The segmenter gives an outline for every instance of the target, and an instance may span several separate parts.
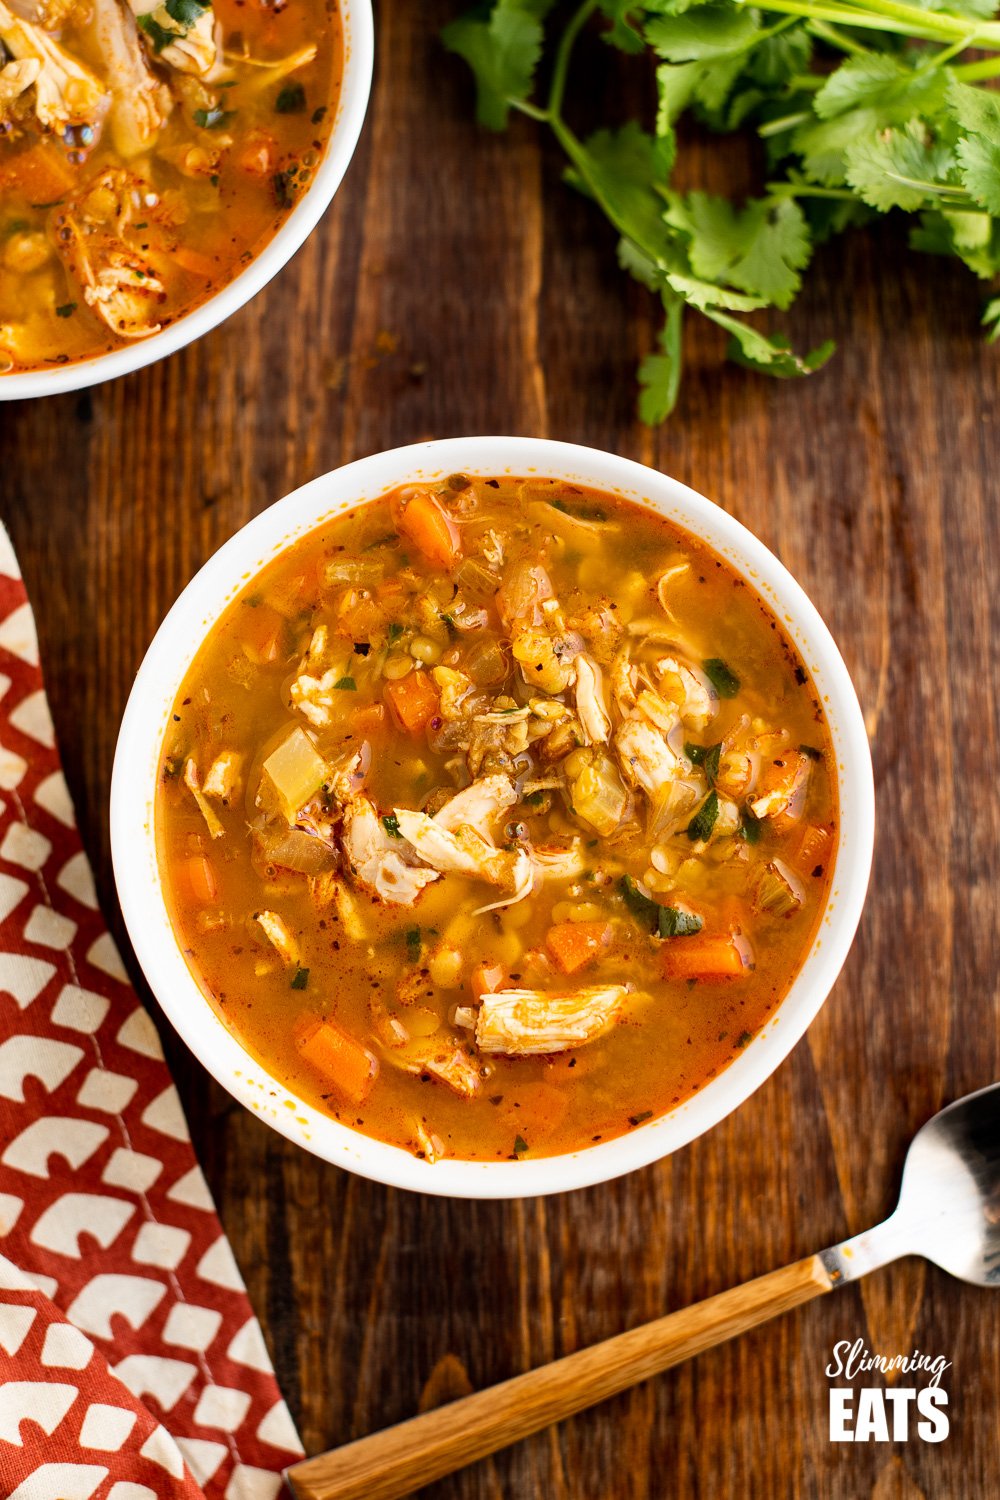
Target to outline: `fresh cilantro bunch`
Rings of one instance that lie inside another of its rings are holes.
[[[895,208],[915,216],[909,237],[915,249],[958,256],[982,279],[1000,275],[1000,95],[988,86],[1000,73],[1000,21],[993,19],[995,0],[958,0],[946,10],[938,0],[759,0],[752,8],[741,0],[586,0],[556,29],[553,0],[489,0],[444,28],[443,41],[469,64],[476,78],[478,120],[494,130],[504,129],[512,107],[551,127],[568,159],[567,178],[595,201],[618,232],[620,264],[661,298],[665,316],[658,349],[640,365],[640,415],[650,424],[663,420],[675,406],[681,375],[681,334],[684,311],[691,308],[727,330],[731,358],[774,377],[798,377],[818,369],[834,352],[831,342],[799,355],[782,336],[766,336],[748,316],[768,307],[784,310],[792,303],[817,242]],[[611,46],[649,57],[656,71],[658,109],[652,133],[636,121],[580,139],[565,120],[575,40],[594,16]],[[675,123],[687,110],[715,131],[753,129],[765,143],[770,179],[762,196],[740,204],[699,191],[682,194],[670,186],[677,150]],[[1000,295],[986,305],[983,321],[992,340],[1000,336]],[[543,103],[535,93],[541,75],[548,79]]]

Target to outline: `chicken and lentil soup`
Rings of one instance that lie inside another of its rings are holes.
[[[642,506],[562,482],[453,476],[440,484],[405,487],[338,517],[278,555],[226,609],[182,683],[164,745],[157,808],[158,848],[171,916],[193,974],[227,1026],[287,1089],[351,1127],[429,1158],[500,1159],[568,1152],[621,1134],[685,1100],[736,1057],[784,996],[807,952],[827,897],[836,832],[836,774],[817,690],[779,624],[750,585],[707,548]]]
[[[153,334],[205,300],[241,271],[265,245],[304,190],[325,148],[337,105],[343,40],[335,0],[77,0],[0,0],[0,374],[87,358]]]

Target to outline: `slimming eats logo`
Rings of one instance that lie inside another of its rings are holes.
[[[949,1436],[948,1394],[939,1382],[950,1364],[942,1355],[932,1356],[915,1349],[912,1354],[887,1356],[870,1352],[861,1339],[840,1341],[833,1346],[832,1359],[825,1369],[828,1378],[851,1381],[878,1371],[882,1376],[896,1375],[916,1377],[910,1384],[890,1387],[837,1385],[830,1388],[830,1441],[835,1442],[901,1442],[915,1436],[926,1443],[942,1442]]]

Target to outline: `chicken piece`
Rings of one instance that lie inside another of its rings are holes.
[[[10,61],[0,69],[0,122],[10,121],[14,118],[13,107],[16,103],[35,83],[41,71],[41,64],[37,58],[25,58],[18,61]]]
[[[509,888],[514,881],[515,856],[512,851],[498,849],[473,827],[464,822],[451,831],[423,813],[395,807],[394,814],[403,837],[423,861],[442,874],[455,873],[481,878],[495,885]]]
[[[160,4],[158,0],[128,0],[138,26],[158,60],[182,73],[204,77],[212,71],[218,56],[215,19],[210,0],[184,0],[183,4]]]
[[[490,824],[502,813],[514,805],[518,801],[517,793],[509,777],[502,774],[493,774],[485,777],[452,796],[434,815],[434,821],[448,832],[455,832],[462,823],[479,829]]]
[[[110,126],[113,143],[120,156],[130,159],[151,149],[172,108],[170,92],[150,68],[131,14],[120,0],[93,0],[92,28],[101,53],[106,61],[111,100]]]
[[[550,993],[527,989],[502,990],[484,994],[477,1019],[476,1042],[481,1052],[519,1056],[556,1053],[579,1046],[603,1034],[618,1021],[628,991],[624,985],[587,986],[572,993]]]
[[[299,949],[281,916],[273,911],[265,910],[255,914],[254,918],[266,937],[285,963],[290,966],[299,964]]]
[[[407,859],[405,845],[389,833],[371,802],[363,796],[353,796],[345,808],[342,837],[344,852],[352,872],[359,881],[372,889],[383,901],[406,906],[412,906],[424,887],[439,878],[439,871],[411,865]]]
[[[686,727],[697,732],[703,731],[718,712],[719,702],[718,694],[708,677],[700,670],[671,656],[663,656],[656,661],[654,669],[657,675],[660,694],[677,706],[682,721]]]
[[[546,845],[536,845],[532,848],[531,855],[536,874],[543,880],[561,880],[577,878],[587,868],[582,839],[574,838],[568,846]]]
[[[635,710],[637,699],[638,669],[630,662],[627,648],[617,654],[613,661],[610,674],[612,699],[615,707],[622,717],[626,717]]]
[[[688,761],[675,753],[663,732],[644,718],[626,718],[614,732],[614,747],[626,779],[634,786],[639,786],[651,797],[656,797],[667,784],[683,775],[688,770]]]
[[[557,695],[572,686],[575,680],[574,660],[562,638],[550,636],[543,627],[519,626],[512,638],[512,654],[520,666],[523,679],[532,689]]]
[[[193,759],[189,758],[185,764],[183,780],[186,787],[190,790],[205,821],[210,837],[216,839],[224,835],[224,828],[204,793],[200,783],[197,766]]]
[[[34,110],[40,125],[61,135],[71,127],[88,126],[97,131],[108,107],[108,97],[99,78],[38,26],[17,16],[0,0],[0,40],[15,63],[34,63]],[[23,71],[16,74],[20,80],[28,76]]]
[[[611,729],[611,722],[604,704],[602,675],[599,665],[585,653],[577,654],[573,665],[576,673],[575,694],[577,713],[588,745],[596,743],[607,743]]]
[[[465,1098],[473,1097],[478,1091],[481,1083],[480,1069],[460,1045],[450,1043],[431,1051],[423,1058],[413,1057],[411,1047],[410,1058],[406,1065],[407,1071],[419,1074],[428,1074],[442,1082],[456,1093]]]
[[[238,784],[242,758],[241,754],[231,751],[225,751],[216,758],[204,779],[202,790],[206,796],[212,796],[224,799],[230,796]]]
[[[811,769],[810,759],[802,752],[788,749],[762,766],[757,792],[747,798],[747,805],[757,819],[785,817],[791,822],[800,817],[803,810]]]
[[[34,7],[34,14],[31,18],[48,31],[54,31],[66,24],[76,11],[82,10],[85,0],[36,0]]]
[[[158,307],[165,300],[166,292],[151,263],[127,244],[121,234],[131,218],[133,203],[145,189],[145,184],[122,169],[109,168],[65,207],[53,215],[51,222],[58,253],[72,276],[80,283],[85,301],[118,337],[125,339],[147,338],[162,326],[155,319]],[[95,195],[94,186],[107,190]]]

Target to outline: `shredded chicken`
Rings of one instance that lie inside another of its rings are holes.
[[[298,947],[281,916],[273,911],[265,910],[255,913],[255,920],[268,940],[287,965],[297,965],[299,961],[299,952]]]
[[[719,701],[717,692],[704,672],[671,656],[664,656],[654,663],[661,695],[677,705],[682,722],[689,728],[699,732],[705,729],[718,712]]]
[[[229,797],[237,786],[243,757],[234,751],[225,751],[216,758],[205,777],[202,787],[203,794],[223,799]]]
[[[205,795],[199,779],[197,764],[190,757],[185,764],[183,781],[185,785],[191,792],[207,826],[210,837],[216,839],[223,836],[225,831],[223,826]]]
[[[0,39],[14,61],[35,64],[34,76],[26,87],[34,86],[34,110],[40,125],[59,134],[74,126],[98,127],[107,108],[108,99],[100,79],[88,68],[64,49],[40,27],[19,17],[0,0]],[[22,71],[16,78],[23,79],[28,75]]]
[[[129,0],[130,7],[149,44],[159,60],[180,72],[204,77],[211,72],[217,61],[218,50],[215,33],[215,19],[211,4],[196,0],[183,7],[175,5],[171,8],[154,0]]]
[[[123,169],[109,168],[88,184],[54,217],[55,243],[65,265],[81,286],[86,302],[120,338],[143,338],[159,330],[156,312],[165,297],[164,287],[148,260],[130,247],[123,237],[146,189],[144,182]]]
[[[12,107],[35,83],[41,70],[41,64],[37,58],[25,58],[18,61],[10,61],[0,69],[0,121],[10,120],[12,116]]]
[[[105,62],[112,101],[110,125],[113,142],[120,155],[128,160],[151,149],[172,108],[170,92],[150,68],[132,16],[120,0],[92,0],[94,34]]]
[[[356,878],[369,887],[383,900],[394,904],[410,906],[414,903],[424,887],[439,878],[439,870],[421,867],[407,862],[405,843],[389,833],[372,803],[363,795],[352,796],[344,810],[343,843],[345,855]]]
[[[576,675],[575,698],[577,712],[588,745],[608,742],[611,730],[611,721],[605,708],[601,669],[593,658],[581,652],[575,659],[574,666]]]
[[[499,815],[517,802],[518,794],[509,777],[501,774],[493,774],[483,778],[451,797],[435,814],[434,821],[449,832],[454,832],[462,823],[477,827],[491,824]]]
[[[603,1034],[618,1021],[628,990],[622,985],[582,987],[574,993],[549,993],[528,989],[501,990],[483,995],[476,1027],[476,1041],[480,1051],[515,1056],[553,1053],[577,1047]]]
[[[469,1098],[478,1092],[481,1082],[480,1068],[461,1046],[451,1044],[435,1051],[429,1050],[425,1057],[413,1058],[412,1049],[408,1055],[411,1060],[407,1062],[407,1070],[416,1073],[426,1073],[439,1080],[462,1097]]]

